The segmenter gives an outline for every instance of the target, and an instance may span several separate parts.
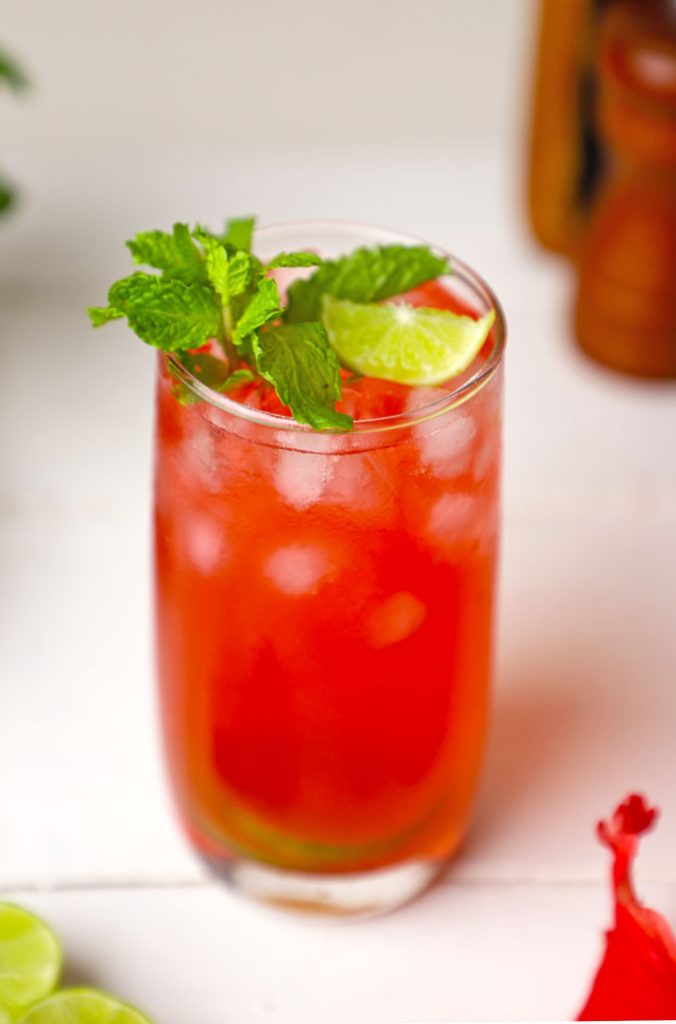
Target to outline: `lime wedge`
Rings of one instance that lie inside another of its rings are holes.
[[[0,1021],[4,1024],[2,1010],[10,1017],[15,1017],[36,1001],[43,999],[54,989],[61,971],[62,956],[59,942],[47,925],[26,910],[12,904],[0,904]]]
[[[478,320],[445,310],[404,305],[360,304],[327,296],[323,300],[322,319],[332,345],[344,365],[362,374],[410,385],[433,386],[459,374],[471,364],[485,342],[495,318],[493,310]]]
[[[74,988],[60,991],[34,1006],[19,1020],[18,1024],[152,1024],[149,1020],[136,1009],[119,1001],[103,992],[94,989]]]

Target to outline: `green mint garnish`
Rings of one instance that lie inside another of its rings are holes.
[[[346,431],[352,427],[352,418],[335,410],[342,388],[340,363],[322,321],[322,299],[327,295],[360,303],[376,302],[406,291],[449,271],[447,262],[426,247],[386,246],[361,250],[327,263],[310,252],[281,252],[265,264],[251,252],[254,218],[229,220],[220,236],[200,226],[191,231],[187,224],[175,224],[171,233],[160,231],[143,232],[127,243],[135,263],[148,265],[161,273],[137,272],[113,284],[108,294],[108,306],[89,309],[90,322],[96,327],[122,317],[143,341],[166,352],[179,353],[183,367],[210,388],[223,394],[259,377],[268,381],[298,422],[320,430]],[[279,267],[316,268],[310,277],[292,284],[285,310],[276,282],[267,272]],[[186,405],[198,400],[174,369],[176,398]],[[221,346],[225,360],[200,350],[215,340]]]
[[[427,246],[387,245],[371,249],[361,248],[334,261],[326,261],[309,279],[296,281],[289,289],[285,320],[290,323],[320,320],[321,316],[322,299],[325,294],[359,303],[377,302],[408,291],[449,272],[447,260],[431,251]]]
[[[160,231],[143,232],[127,243],[135,262],[144,263],[162,272],[158,275],[140,271],[113,284],[108,294],[108,306],[91,308],[88,313],[95,328],[123,316],[141,340],[166,352],[181,353],[182,364],[208,387],[220,392],[230,391],[258,375],[272,383],[282,401],[291,408],[298,421],[320,429],[350,429],[352,420],[334,410],[341,393],[340,367],[320,322],[277,331],[270,325],[282,319],[283,307],[278,288],[260,260],[249,252],[254,221],[245,219],[228,222],[221,237],[200,226],[191,232],[187,225],[176,223],[171,234]],[[267,267],[321,265],[321,259],[310,253],[280,253]],[[225,361],[197,351],[213,339],[219,342],[226,357]],[[185,404],[192,401],[183,382],[177,379],[174,394]],[[274,354],[269,346],[277,338]]]

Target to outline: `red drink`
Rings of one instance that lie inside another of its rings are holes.
[[[478,361],[452,388],[415,389],[366,378],[346,383],[342,408],[356,415],[354,432],[322,435],[280,416],[274,395],[250,386],[232,397],[182,404],[176,399],[176,373],[161,356],[158,392],[156,523],[158,649],[164,729],[174,790],[181,818],[194,844],[217,867],[260,895],[307,904],[322,901],[340,909],[370,909],[398,902],[431,879],[459,843],[465,829],[484,745],[491,650],[498,512],[502,326],[499,322]],[[394,894],[342,899],[312,891],[312,876],[344,877],[397,867],[403,880]],[[448,290],[435,282],[408,297],[414,303],[482,314],[495,300],[461,269]]]

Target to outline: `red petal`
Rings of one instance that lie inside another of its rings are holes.
[[[650,828],[658,815],[641,796],[633,795],[618,807],[610,822],[600,822],[597,828],[598,835],[614,854],[613,879],[615,898],[615,921],[613,929],[606,933],[606,951],[589,997],[578,1020],[672,1020],[676,1018],[676,940],[667,922],[660,914],[639,904],[633,889],[630,869],[638,849],[638,837]]]

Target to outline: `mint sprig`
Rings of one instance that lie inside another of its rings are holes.
[[[318,430],[349,431],[353,419],[335,410],[342,388],[339,361],[321,321],[321,304],[325,294],[358,302],[376,302],[408,290],[449,271],[446,260],[423,246],[384,246],[360,250],[326,263],[310,252],[281,252],[265,264],[251,252],[254,218],[228,220],[220,236],[199,225],[192,230],[186,224],[176,223],[171,233],[155,230],[140,233],[127,243],[135,263],[149,266],[160,273],[138,271],[111,285],[106,306],[89,308],[91,322],[95,328],[122,317],[144,342],[167,352],[180,354],[183,367],[213,390],[226,392],[260,376],[270,383],[297,421]],[[315,269],[311,276],[290,285],[286,309],[270,271],[282,267]],[[195,400],[179,376],[174,392],[185,404]],[[222,360],[204,351],[206,344],[216,340],[226,357]]]
[[[335,405],[341,394],[340,367],[321,323],[276,330],[270,325],[280,322],[284,311],[277,284],[266,272],[276,267],[305,267],[321,265],[320,257],[309,253],[281,253],[266,266],[249,251],[254,223],[250,218],[229,221],[220,237],[201,226],[191,231],[187,224],[176,223],[171,233],[156,230],[140,233],[127,243],[135,263],[143,263],[162,273],[154,274],[139,271],[119,281],[109,289],[107,306],[90,308],[89,317],[95,328],[122,317],[143,341],[166,352],[181,353],[183,365],[210,388],[224,393],[250,380],[257,374],[273,385],[283,403],[289,406],[299,422],[321,429],[349,430],[353,420],[336,412]],[[198,351],[213,339],[219,342],[226,358],[222,360]],[[174,392],[181,402],[189,403],[188,390],[179,379]]]

